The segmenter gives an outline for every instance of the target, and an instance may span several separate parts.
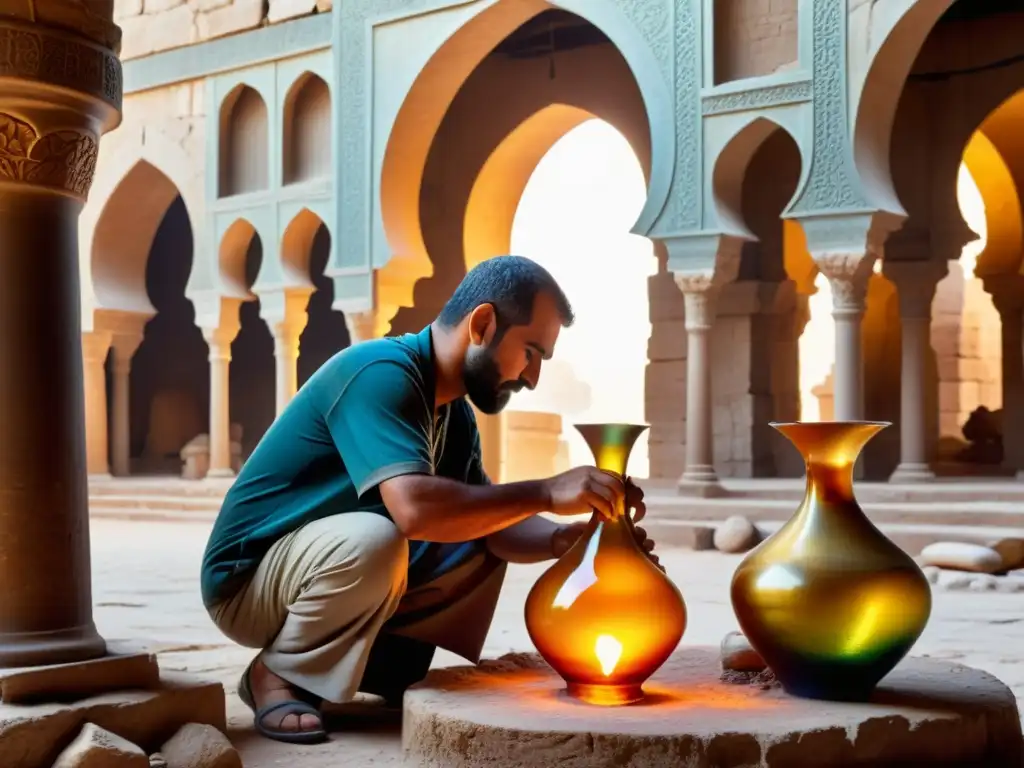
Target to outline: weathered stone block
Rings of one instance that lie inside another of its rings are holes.
[[[117,690],[141,690],[153,688],[159,685],[160,673],[156,657],[147,653],[116,653],[98,659],[75,663],[18,669],[0,669],[0,702],[8,704],[28,703],[34,701],[58,701],[77,699]]]
[[[261,24],[264,18],[264,7],[263,0],[235,0],[232,4],[211,11],[198,14],[196,20],[199,40],[205,40],[220,37],[255,28]]]
[[[283,20],[300,17],[311,14],[316,8],[316,0],[269,0],[269,8],[267,18],[270,23],[276,23]]]
[[[86,723],[76,738],[61,753],[53,764],[53,768],[150,768],[147,755],[141,748],[117,735],[98,727],[91,723]]]
[[[0,703],[0,766],[23,768],[50,768],[55,756],[74,739],[85,723],[92,723],[139,746],[147,753],[153,752],[183,725],[190,722],[199,722],[224,730],[226,726],[226,712],[223,686],[219,683],[203,681],[187,675],[164,673],[159,689],[108,693],[66,704],[42,704],[31,706]]]
[[[212,726],[196,723],[188,723],[178,730],[173,737],[161,747],[160,752],[167,764],[168,768],[242,768],[241,757],[229,740],[222,732]]]
[[[134,16],[124,19],[119,22],[123,32],[121,58],[125,60],[144,56],[157,52],[185,46],[196,42],[195,12],[187,5],[181,5],[161,14]]]

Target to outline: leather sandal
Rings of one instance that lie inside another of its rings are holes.
[[[306,702],[297,699],[275,702],[257,709],[252,692],[250,677],[255,658],[242,674],[238,688],[239,698],[254,712],[254,727],[261,735],[280,742],[305,745],[322,743],[328,739],[328,735],[323,726],[322,716],[318,709]],[[288,730],[270,727],[264,724],[265,717],[274,713],[280,713],[281,721],[288,716],[315,715],[321,723],[321,727],[311,730]]]

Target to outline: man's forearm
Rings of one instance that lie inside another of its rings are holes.
[[[408,538],[429,542],[452,543],[484,538],[523,521],[546,509],[549,503],[547,491],[542,481],[531,481],[492,485],[472,485],[436,476],[412,475],[394,479],[401,482],[397,488],[388,487],[395,481],[388,481],[381,486],[382,496],[397,525]]]
[[[538,516],[533,516],[505,529],[487,536],[487,545],[492,554],[506,562],[522,564],[534,563],[554,559],[553,540],[555,532],[562,528],[559,524]]]

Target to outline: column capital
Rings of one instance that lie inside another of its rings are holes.
[[[812,257],[820,272],[828,279],[833,295],[833,311],[855,313],[864,312],[868,284],[878,253],[870,248],[857,252],[832,251],[812,252]]]
[[[59,194],[84,202],[91,186],[97,160],[99,136],[118,124],[122,97],[122,69],[114,49],[119,43],[120,31],[111,21],[96,14],[93,3],[70,3],[51,0],[24,5],[33,11],[31,19],[0,18],[0,49],[6,52],[0,63],[0,186],[14,184],[27,189]],[[81,37],[68,30],[77,30],[86,36]]]
[[[83,360],[89,364],[98,364],[102,365],[105,361],[111,348],[112,342],[112,335],[110,332],[93,330],[81,333],[82,338]]]
[[[344,313],[344,317],[350,338],[350,344],[354,344],[380,337],[378,325],[378,313],[374,310],[358,312],[350,311]]]
[[[948,262],[938,259],[912,260],[886,259],[883,263],[883,274],[894,283],[897,288],[901,319],[930,319],[932,303],[938,283],[948,274]]]
[[[231,346],[240,331],[240,324],[230,326],[222,326],[215,328],[202,328],[202,333],[209,347],[209,358],[210,362],[231,360]]]

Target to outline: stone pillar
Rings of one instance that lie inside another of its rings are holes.
[[[298,375],[297,368],[300,339],[308,321],[307,308],[312,291],[311,287],[297,287],[293,286],[260,291],[258,295],[260,300],[260,314],[270,329],[275,348],[275,386],[276,416],[280,416],[298,390]]]
[[[862,328],[868,283],[876,257],[872,252],[864,253],[812,253],[815,263],[829,281],[833,296],[833,317],[835,322],[834,417],[836,421],[858,421],[864,419],[864,374],[862,352]]]
[[[121,98],[121,66],[112,50],[120,37],[107,4],[103,16],[95,15],[101,3],[5,3],[0,29],[4,52],[0,78],[0,312],[3,358],[0,375],[0,668],[65,663],[103,656],[106,645],[95,629],[92,610],[79,269],[78,218],[92,181],[100,135],[118,124]],[[59,31],[44,25],[54,14],[61,15]]]
[[[683,294],[685,305],[685,327],[687,336],[686,383],[686,422],[685,469],[679,483],[680,490],[693,495],[706,496],[722,495],[722,488],[714,468],[712,375],[710,341],[718,289],[711,280],[701,276],[676,275],[676,282]]]
[[[119,477],[130,477],[130,442],[131,438],[130,421],[130,377],[132,358],[142,341],[142,335],[130,335],[114,334],[112,338],[112,373],[111,454],[113,475]]]
[[[298,378],[297,365],[299,354],[299,339],[301,332],[295,334],[294,329],[282,324],[272,328],[272,335],[274,339],[276,415],[280,416],[298,390]]]
[[[985,290],[990,293],[1001,321],[1002,381],[1003,398],[1002,430],[1003,436],[1004,466],[1016,469],[1019,479],[1024,479],[1024,277],[1015,273],[984,278]]]
[[[108,449],[108,418],[105,362],[111,347],[112,336],[109,332],[93,331],[82,334],[84,382],[86,454],[88,475],[101,477],[110,476]]]
[[[928,408],[931,402],[926,393],[930,384],[927,379],[927,367],[931,346],[931,328],[932,304],[938,283],[949,270],[945,260],[920,260],[906,261],[887,259],[883,265],[884,274],[897,286],[901,327],[901,354],[900,463],[890,478],[890,482],[925,482],[936,477],[929,465]]]
[[[231,345],[240,330],[239,326],[222,327],[214,329],[204,329],[203,333],[209,347],[210,381],[210,413],[209,436],[210,458],[208,477],[234,477],[231,458],[230,423],[230,375]]]

